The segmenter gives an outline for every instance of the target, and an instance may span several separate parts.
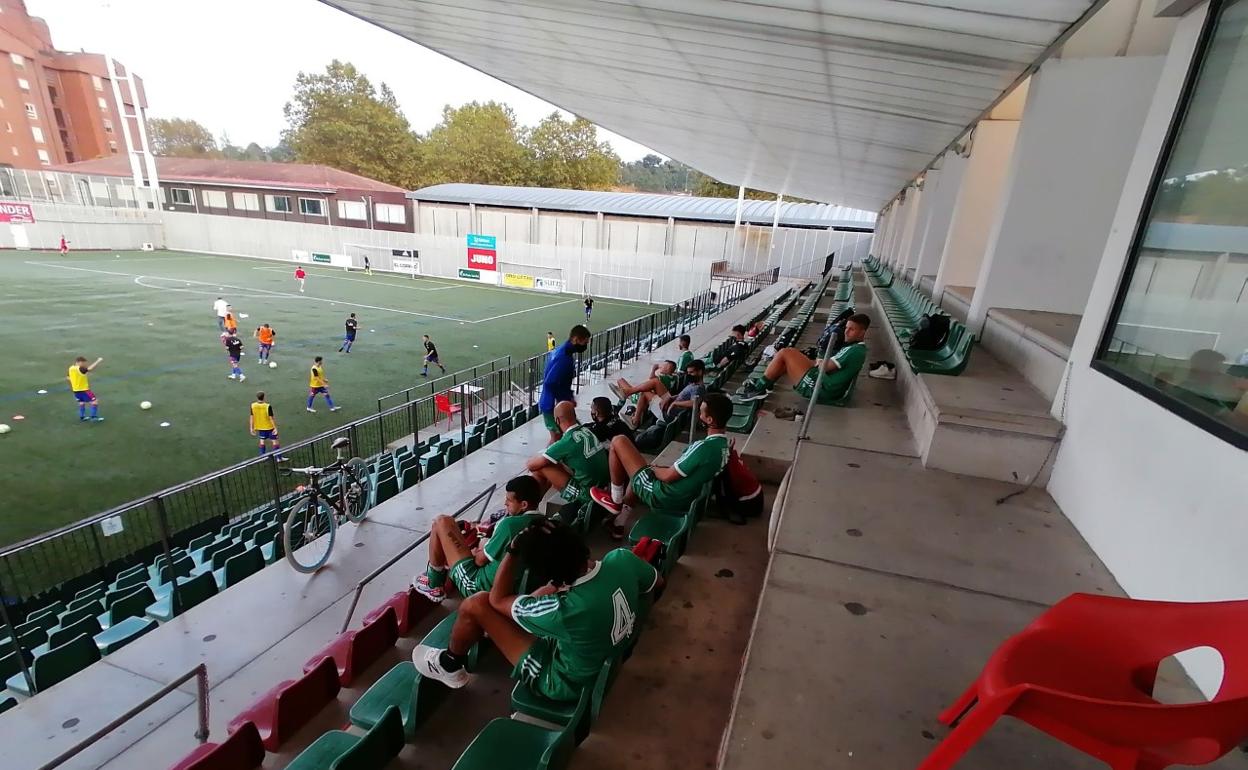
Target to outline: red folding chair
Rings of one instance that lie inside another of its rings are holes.
[[[1020,633],[1004,642],[990,657],[978,679],[938,719],[955,728],[920,765],[918,770],[944,770],[953,766],[1001,716],[1013,716],[1102,761],[1115,770],[1161,770],[1172,765],[1203,765],[1214,761],[1248,738],[1248,601],[1200,603],[1157,602],[1074,594],[1051,608]],[[1204,645],[1218,650],[1224,662],[1223,681],[1210,702],[1163,704],[1151,697],[1159,664],[1172,655]]]
[[[459,404],[455,404],[451,402],[449,395],[443,393],[435,395],[435,404],[437,412],[446,414],[448,418],[448,430],[453,426],[452,417],[457,414],[463,411],[463,406]]]

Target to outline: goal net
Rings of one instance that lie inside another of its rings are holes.
[[[497,264],[501,284],[506,286],[558,293],[566,291],[566,284],[562,268],[543,266],[526,263],[510,262],[499,260]]]
[[[650,303],[652,298],[652,279],[603,273],[585,272],[583,276],[583,290],[585,294],[595,297]]]
[[[366,267],[365,257],[369,258],[367,264],[373,270],[392,272],[415,277],[421,275],[421,268],[419,251],[414,249],[360,244],[344,244],[344,249],[351,262],[350,269],[362,270]]]

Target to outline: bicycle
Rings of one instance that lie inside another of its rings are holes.
[[[283,543],[286,557],[294,569],[303,573],[312,573],[320,569],[328,560],[333,548],[337,528],[344,519],[354,522],[363,521],[370,503],[371,483],[366,462],[357,457],[345,459],[346,449],[351,445],[348,438],[340,437],[331,444],[338,458],[326,467],[285,468],[283,475],[304,474],[310,479],[302,494],[292,507],[283,526]],[[321,479],[326,476],[334,477],[328,490],[321,488]],[[317,543],[324,544],[319,547],[312,547]]]

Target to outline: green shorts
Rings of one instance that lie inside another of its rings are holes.
[[[574,479],[570,479],[560,493],[563,500],[569,503],[578,502],[584,502],[590,500],[589,492],[589,488],[580,484]]]
[[[477,565],[473,557],[465,557],[457,562],[451,567],[448,577],[455,586],[461,597],[465,598],[482,591],[489,591],[492,586],[492,580],[484,568]]]
[[[794,392],[804,398],[808,398],[812,395],[815,382],[818,376],[818,365],[809,368],[805,375],[802,378],[794,387]]]
[[[629,481],[633,493],[643,504],[652,509],[663,508],[662,501],[662,484],[655,476],[653,469],[649,466],[645,466],[636,472]]]
[[[554,418],[553,411],[549,412],[541,412],[543,422],[548,431],[561,434],[562,432]]]
[[[553,670],[553,661],[555,644],[552,640],[540,637],[535,639],[528,649],[515,665],[511,673],[512,678],[522,682],[535,694],[548,699],[558,701],[569,701],[579,699],[583,687],[567,681]]]

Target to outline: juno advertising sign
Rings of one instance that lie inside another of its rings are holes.
[[[15,203],[5,202],[0,204],[0,223],[17,224],[33,224],[35,220],[32,206],[27,203]]]
[[[496,237],[476,234],[467,234],[467,266],[471,269],[491,271],[497,271],[497,248]]]

